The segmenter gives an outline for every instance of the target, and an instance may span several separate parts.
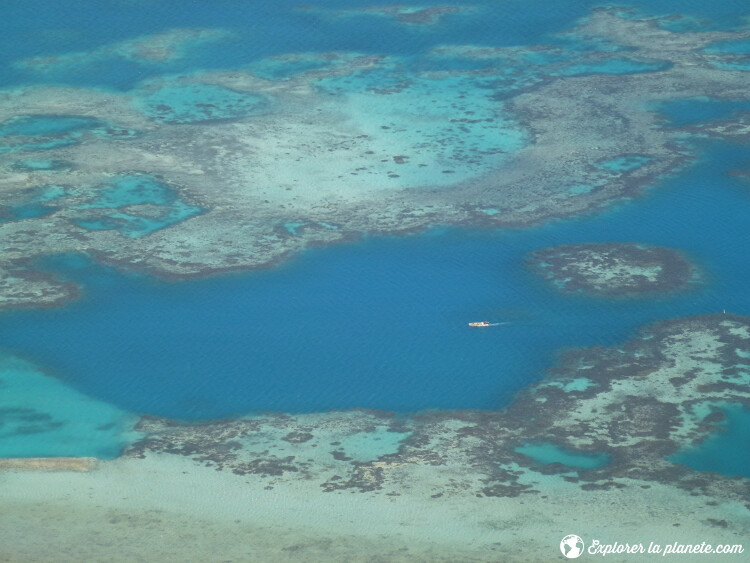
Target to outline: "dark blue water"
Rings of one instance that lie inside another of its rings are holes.
[[[83,283],[88,292],[83,300],[59,310],[9,312],[0,316],[0,340],[4,345],[55,369],[59,376],[83,392],[135,412],[190,419],[219,417],[254,411],[310,411],[364,407],[408,412],[429,408],[494,408],[507,403],[515,391],[541,377],[561,347],[620,343],[640,326],[659,319],[722,311],[750,315],[748,223],[750,219],[750,187],[725,173],[747,162],[747,147],[715,144],[705,146],[705,159],[644,198],[597,216],[560,222],[531,230],[474,232],[447,230],[407,238],[391,237],[313,250],[275,270],[177,284],[124,275],[86,263],[75,266],[63,258],[52,265],[62,274]],[[527,252],[547,245],[593,241],[631,241],[682,248],[706,273],[706,285],[690,292],[659,299],[611,301],[561,295],[527,272],[522,263]],[[471,331],[465,323],[483,319],[511,324]]]

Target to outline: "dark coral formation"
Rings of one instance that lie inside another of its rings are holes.
[[[668,292],[683,288],[698,278],[697,269],[677,250],[662,247],[631,243],[608,242],[561,245],[537,250],[528,257],[527,262],[533,271],[555,284],[559,289],[569,292],[582,292],[607,297],[631,296],[641,294]]]

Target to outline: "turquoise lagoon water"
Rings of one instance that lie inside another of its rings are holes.
[[[735,40],[718,41],[705,48],[705,51],[711,53],[726,53],[750,55],[750,39],[739,39]]]
[[[98,136],[106,136],[122,139],[132,136],[134,132],[122,129],[92,118],[54,115],[30,115],[15,117],[0,124],[0,154],[18,151],[43,151],[72,145],[82,141],[84,136],[88,132]]]
[[[0,352],[0,388],[2,392],[2,404],[0,408],[0,457],[75,456],[95,456],[101,458],[115,458],[124,446],[139,435],[131,430],[137,418],[113,406],[90,398],[60,381],[45,374],[32,364]]]
[[[95,210],[96,216],[74,220],[74,224],[89,230],[115,230],[126,236],[133,238],[143,236],[194,216],[202,212],[201,208],[183,201],[170,186],[148,175],[123,175],[114,178],[106,185],[99,188],[97,196],[91,201],[74,208],[80,210]],[[121,209],[137,205],[150,205],[155,212],[152,216],[146,217]]]
[[[514,449],[515,451],[530,457],[535,461],[543,465],[558,463],[571,467],[586,469],[591,469],[600,467],[608,463],[610,459],[609,456],[601,454],[591,454],[572,451],[551,443],[527,443]]]
[[[735,56],[734,60],[726,62],[718,62],[714,63],[717,67],[731,70],[750,71],[750,40],[746,39],[722,41],[711,44],[704,51],[711,53],[731,54]]]
[[[0,124],[0,137],[4,141],[0,148],[0,153],[21,150],[43,150],[61,147],[77,143],[84,131],[95,126],[99,122],[89,118],[58,116],[48,116],[25,116],[17,117]]]
[[[88,230],[115,230],[127,237],[135,238],[143,236],[194,216],[202,212],[201,208],[190,204],[183,200],[171,186],[153,177],[143,174],[113,176],[106,184],[96,187],[96,196],[89,201],[72,207],[85,215],[72,220],[76,225]],[[55,201],[67,195],[64,186],[48,185],[34,190],[27,201],[6,207],[0,222],[24,220],[44,216],[58,209]],[[149,216],[143,216],[143,211],[133,210],[132,206],[149,206]]]
[[[7,137],[36,137],[52,135],[66,134],[91,127],[95,120],[87,118],[60,116],[27,116],[13,119],[0,126],[0,136]]]
[[[57,199],[64,196],[65,192],[63,187],[51,185],[33,190],[30,198],[23,202],[6,206],[4,213],[0,218],[0,222],[29,219],[43,216],[53,212],[57,209],[52,202]]]

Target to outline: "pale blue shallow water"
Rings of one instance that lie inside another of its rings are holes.
[[[126,445],[139,437],[132,429],[138,417],[114,406],[88,397],[62,382],[40,371],[37,366],[0,351],[0,387],[2,391],[0,403],[0,457],[81,456],[95,456],[101,458],[113,458],[118,456]]]
[[[540,443],[529,443],[516,447],[514,451],[530,457],[536,462],[543,465],[558,463],[575,468],[591,469],[601,467],[609,462],[610,457],[602,454],[591,454],[572,451],[561,447],[555,444],[542,442]]]
[[[419,237],[379,238],[309,252],[274,270],[179,284],[120,274],[68,256],[50,260],[48,267],[85,285],[84,299],[59,310],[10,312],[0,315],[0,345],[43,366],[60,378],[47,385],[15,386],[13,409],[26,400],[59,420],[67,418],[76,424],[50,427],[49,432],[0,434],[0,455],[113,455],[122,444],[123,410],[186,419],[212,418],[265,410],[300,412],[364,406],[406,412],[429,408],[494,408],[507,404],[517,390],[541,377],[561,347],[620,343],[646,322],[723,310],[750,315],[750,292],[746,292],[750,245],[745,245],[750,188],[725,172],[748,166],[747,146],[705,144],[704,160],[644,198],[603,214],[522,231],[435,230]],[[249,3],[245,1],[124,1],[64,3],[52,0],[3,4],[0,22],[0,86],[47,83],[129,90],[146,78],[207,68],[263,67],[264,57],[292,52],[339,51],[399,55],[415,70],[482,67],[482,62],[424,56],[430,49],[444,44],[523,45],[553,42],[549,34],[568,29],[601,1],[458,0],[450,4],[478,6],[480,16],[452,14],[431,28],[403,26],[381,17],[334,18],[319,11],[296,11],[297,0]],[[552,244],[613,240],[673,246],[687,252],[706,273],[706,284],[690,292],[658,299],[615,302],[560,295],[522,267],[525,253]],[[178,27],[229,28],[235,38],[203,46],[172,62],[142,65],[113,55],[45,72],[26,71],[15,62],[32,56],[89,51],[110,43]],[[13,139],[1,150],[43,149],[81,142],[87,134],[105,135],[108,125],[83,119],[46,116],[4,123],[0,134]],[[196,121],[195,106],[217,96],[236,105],[231,113],[208,116],[226,118],[252,114],[264,100],[234,98],[234,93],[167,87],[141,99],[141,108],[158,120],[181,124]],[[527,56],[505,86],[511,95],[516,82],[539,80],[536,65],[559,63],[556,74],[641,72],[662,67],[619,59],[600,66],[576,60],[580,53],[617,48],[569,40],[565,54]],[[746,2],[648,0],[641,5],[640,14],[680,13],[696,19],[662,25],[722,29],[740,25]],[[117,229],[127,236],[142,236],[201,210],[147,189],[147,202],[168,207],[163,217],[149,222],[111,212],[82,225],[91,229]],[[748,109],[746,103],[694,101],[663,105],[661,109],[674,125],[720,118]],[[38,194],[9,210],[13,221],[48,213],[55,201]],[[59,381],[111,407],[75,396],[61,408],[53,407]],[[467,321],[485,319],[508,323],[489,330],[469,331]],[[280,62],[265,69],[271,76],[307,67]],[[635,157],[601,164],[619,171],[639,164]],[[324,4],[330,10],[352,7],[352,1],[330,0]],[[5,416],[22,425],[30,414],[13,410]],[[744,43],[712,46],[743,53]],[[166,101],[173,102],[169,113],[158,113]]]
[[[98,189],[96,198],[87,203],[76,206],[75,209],[95,215],[73,220],[75,224],[88,230],[115,230],[127,237],[138,238],[187,219],[201,213],[202,209],[183,201],[170,186],[150,176],[133,174],[114,176]],[[147,204],[157,211],[154,216],[144,217],[121,209],[130,206]]]

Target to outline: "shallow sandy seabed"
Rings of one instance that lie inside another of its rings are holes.
[[[750,385],[743,358],[750,356],[750,319],[726,314],[659,322],[621,347],[572,350],[543,381],[521,392],[512,405],[501,411],[433,411],[405,417],[374,411],[350,411],[291,416],[279,414],[195,424],[145,417],[136,428],[145,435],[116,460],[100,461],[87,473],[63,460],[59,471],[38,473],[39,460],[9,461],[0,476],[0,532],[6,540],[0,552],[9,561],[135,560],[278,561],[543,561],[556,557],[561,537],[574,532],[586,541],[739,544],[750,532],[750,480],[694,471],[668,460],[671,455],[704,440],[722,422],[721,404],[750,404]],[[528,444],[550,444],[576,456],[604,455],[596,464],[539,462],[519,451]],[[40,544],[36,530],[48,540]]]
[[[376,493],[328,495],[321,493],[313,481],[291,481],[267,491],[262,483],[206,469],[177,456],[157,456],[143,460],[117,460],[89,474],[4,473],[5,487],[15,492],[4,496],[0,528],[5,540],[0,552],[3,561],[217,561],[550,561],[559,556],[559,541],[570,532],[608,542],[685,542],[741,543],[750,522],[746,511],[732,502],[707,507],[705,497],[691,497],[666,485],[655,484],[645,491],[639,482],[623,480],[624,489],[584,492],[559,478],[546,478],[545,499],[517,498],[478,498],[466,495],[431,500],[427,494],[392,497]],[[727,528],[705,524],[709,519],[724,520],[728,514],[735,515]],[[623,561],[612,555],[606,560]]]
[[[53,183],[67,188],[47,215],[0,223],[0,235],[7,244],[0,263],[0,306],[57,305],[77,295],[74,288],[34,272],[33,258],[55,253],[83,253],[125,269],[145,270],[166,278],[181,278],[271,265],[311,245],[328,244],[370,233],[409,233],[437,224],[520,226],[599,209],[619,199],[633,197],[695,158],[685,140],[696,134],[736,138],[745,134],[742,124],[714,123],[701,128],[670,128],[646,104],[682,98],[746,99],[747,72],[716,68],[723,55],[703,49],[713,41],[747,36],[747,32],[672,33],[659,28],[658,22],[623,19],[613,10],[601,9],[582,22],[571,35],[629,47],[626,58],[662,68],[636,74],[606,74],[607,63],[623,59],[623,52],[605,50],[587,55],[602,71],[584,75],[560,76],[558,67],[540,65],[537,78],[522,89],[491,91],[486,85],[503,80],[502,65],[486,69],[398,75],[399,59],[343,53],[318,54],[326,67],[267,80],[245,70],[205,72],[150,80],[128,93],[46,86],[0,91],[0,121],[23,115],[78,115],[98,120],[98,129],[79,132],[61,145],[44,151],[46,158],[67,162],[69,168],[56,171],[22,171],[14,164],[41,154],[17,138],[0,153],[0,165],[9,170],[0,187],[4,202],[22,203],[33,189]],[[202,208],[202,213],[142,237],[128,237],[114,229],[81,228],[81,208],[113,175],[147,174],[168,183],[186,204]],[[182,106],[174,108],[150,102],[162,89],[183,93]],[[601,164],[636,157],[642,159],[638,166],[616,171]],[[235,104],[237,94],[253,95],[258,104]],[[453,55],[470,56],[471,47],[457,46]],[[160,40],[181,45],[177,31]],[[202,103],[218,93],[221,104]],[[190,39],[201,32],[186,30]]]

